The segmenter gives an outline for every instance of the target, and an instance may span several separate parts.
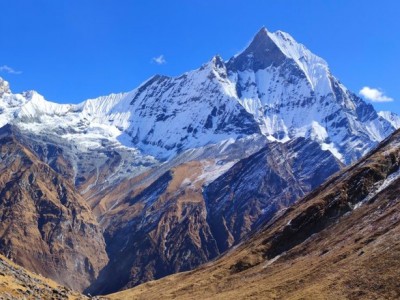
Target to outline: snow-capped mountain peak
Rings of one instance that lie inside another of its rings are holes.
[[[269,32],[264,26],[255,36],[249,46],[241,53],[232,58],[228,63],[231,69],[243,72],[250,69],[256,72],[271,67],[277,67],[285,63],[289,60],[297,66],[307,79],[314,92],[325,95],[331,91],[331,86],[329,78],[330,74],[328,66],[325,60],[314,54],[303,45],[295,41],[291,35],[282,31]]]
[[[217,55],[214,56],[211,61],[213,62],[216,67],[221,68],[225,67],[225,64],[221,56],[217,54]]]
[[[86,148],[101,145],[104,138],[125,146],[138,148],[146,155],[151,155],[160,159],[170,159],[181,151],[251,135],[263,135],[270,140],[284,142],[301,136],[318,142],[322,149],[330,151],[343,162],[349,163],[364,154],[398,126],[383,116],[378,116],[373,107],[351,92],[331,74],[327,63],[285,32],[279,31],[272,33],[262,28],[244,51],[225,62],[218,54],[198,69],[187,72],[178,77],[154,76],[130,92],[110,95],[88,100],[76,105],[57,104],[47,101],[35,92],[11,95],[7,83],[1,80],[2,92],[0,99],[1,126],[18,118],[19,126],[39,132],[53,131],[62,132],[69,140],[80,141]]]
[[[278,140],[284,142],[295,137],[307,137],[320,142],[322,148],[329,150],[344,162],[350,162],[364,154],[374,145],[386,136],[393,130],[393,126],[383,119],[378,117],[372,106],[367,104],[361,99],[351,92],[332,75],[325,60],[314,54],[303,45],[297,42],[287,33],[280,31],[272,33],[262,28],[256,35],[248,47],[242,52],[231,58],[226,64],[230,82],[235,86],[239,101],[244,108],[255,117],[263,134],[273,140]],[[355,135],[361,138],[350,141],[349,137]]]
[[[232,71],[244,71],[250,69],[257,71],[261,69],[264,69],[272,65],[277,66],[281,64],[286,58],[284,54],[281,50],[271,38],[270,33],[265,29],[267,28],[262,28],[255,36],[252,41],[246,49],[242,53],[238,54],[233,57],[228,61],[228,65]]]
[[[209,78],[211,79],[215,77],[218,79],[216,80],[225,81],[226,78],[227,80],[227,69],[226,65],[224,61],[220,55],[215,55],[210,61],[205,64],[199,69],[198,68],[198,72],[203,74]]]

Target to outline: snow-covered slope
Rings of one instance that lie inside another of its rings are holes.
[[[125,110],[130,110],[129,125],[124,131],[132,138],[133,143],[145,152],[163,158],[168,158],[183,150],[200,147],[212,143],[216,143],[231,138],[235,139],[241,136],[261,133],[251,114],[246,111],[235,98],[235,92],[227,78],[226,70],[219,65],[223,64],[219,57],[214,57],[210,62],[204,65],[199,69],[185,74],[177,78],[170,78],[162,76],[155,76],[124,99],[113,111],[114,116]]]
[[[289,34],[279,31],[271,34],[263,27],[244,51],[225,62],[218,55],[198,69],[174,78],[156,75],[131,92],[111,95],[89,100],[77,105],[62,105],[49,102],[34,91],[14,95],[10,91],[6,82],[1,81],[0,98],[0,126],[10,121],[22,128],[39,134],[53,132],[67,140],[72,141],[82,150],[100,148],[106,139],[119,147],[135,148],[143,154],[166,160],[185,150],[251,135],[265,135],[269,140],[286,141],[299,137],[305,137],[318,142],[322,149],[331,151],[336,157],[346,163],[356,160],[389,134],[397,127],[396,118],[380,117],[371,106],[351,92],[330,73],[327,63],[294,40]]]
[[[378,115],[389,122],[394,127],[397,129],[400,128],[400,116],[392,112],[388,111],[382,111],[378,112]]]

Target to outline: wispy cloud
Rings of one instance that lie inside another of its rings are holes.
[[[0,66],[0,72],[4,72],[5,73],[17,75],[22,73],[22,71],[18,71],[14,69],[13,68],[6,65],[2,65],[4,66]]]
[[[161,54],[161,55],[157,57],[153,57],[152,60],[152,62],[157,64],[160,65],[165,64],[167,62],[164,56],[164,55]]]
[[[359,92],[360,95],[373,102],[392,102],[393,100],[393,98],[386,96],[380,89],[372,88],[365,86]]]

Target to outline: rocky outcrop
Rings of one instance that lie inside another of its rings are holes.
[[[17,140],[18,133],[16,128],[8,125],[0,129],[0,251],[7,257],[30,270],[48,277],[77,290],[81,290],[97,277],[99,271],[107,262],[104,240],[99,226],[90,209],[83,198],[75,191],[73,186],[48,165],[42,162],[26,147]]]

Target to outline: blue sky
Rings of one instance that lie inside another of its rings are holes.
[[[394,0],[366,1],[350,0],[245,0],[179,0],[174,1],[134,0],[0,0],[1,7],[0,30],[0,76],[9,81],[14,92],[35,89],[50,100],[63,103],[76,102],[114,92],[129,91],[154,74],[161,74],[174,76],[198,67],[209,60],[213,55],[218,54],[227,59],[244,48],[261,26],[266,26],[270,31],[281,30],[288,32],[298,41],[304,44],[312,51],[327,60],[333,73],[350,89],[355,92],[366,86],[380,89],[384,94],[381,99],[393,98],[393,102],[373,103],[379,109],[391,110],[400,114],[400,19],[398,15],[400,8],[400,1]]]

